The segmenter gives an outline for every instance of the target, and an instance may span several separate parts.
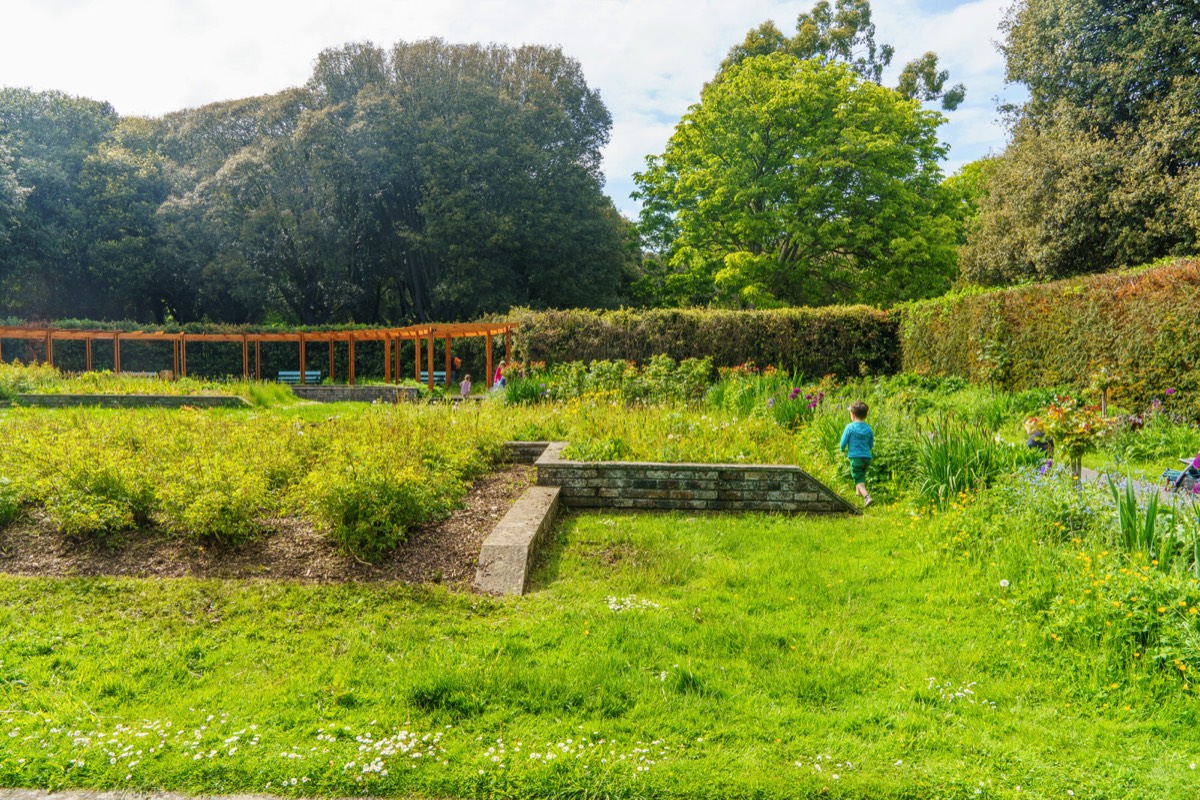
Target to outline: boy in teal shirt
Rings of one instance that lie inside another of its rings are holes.
[[[864,507],[868,506],[873,502],[865,483],[866,472],[871,460],[874,441],[873,430],[865,421],[868,411],[867,405],[861,401],[855,401],[850,407],[851,422],[844,428],[840,441],[840,449],[847,454],[850,462],[852,477],[856,485],[856,493],[863,499]]]

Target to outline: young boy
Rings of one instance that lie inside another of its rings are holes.
[[[872,450],[874,442],[873,430],[865,421],[869,408],[863,401],[855,401],[849,408],[852,421],[844,428],[840,441],[840,448],[847,453],[850,462],[852,477],[856,485],[856,493],[863,498],[864,508],[873,502],[865,483],[866,472],[872,458]]]

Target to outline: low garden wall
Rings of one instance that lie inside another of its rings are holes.
[[[302,399],[317,402],[383,402],[392,403],[417,401],[420,391],[414,387],[390,386],[359,386],[337,385],[298,386],[291,387],[296,396]]]
[[[580,462],[562,459],[561,454],[567,443],[512,442],[507,449],[513,461],[528,461],[530,455],[540,448],[541,453],[535,461],[538,486],[561,486],[560,502],[567,507],[655,510],[731,511],[756,511],[782,513],[861,513],[857,508],[797,466],[634,462]]]
[[[14,396],[13,400],[17,405],[59,408],[65,407],[94,406],[120,408],[214,408],[218,407],[239,408],[249,405],[243,398],[236,396],[193,395],[131,395],[95,394],[23,394]]]

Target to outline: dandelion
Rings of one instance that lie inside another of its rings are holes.
[[[1002,588],[1008,588],[1010,584],[1009,579],[1001,579],[998,585]]]

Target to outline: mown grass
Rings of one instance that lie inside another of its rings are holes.
[[[769,400],[793,381],[780,381],[737,404],[634,406],[603,392],[534,406],[298,406],[238,412],[0,411],[4,431],[50,432],[92,458],[109,443],[136,439],[140,455],[108,455],[140,476],[162,438],[193,458],[212,441],[236,454],[302,431],[292,458],[261,463],[303,466],[290,483],[268,468],[244,470],[290,488],[271,501],[292,503],[347,482],[334,475],[368,452],[374,471],[397,466],[403,442],[425,443],[407,456],[434,475],[465,475],[503,439],[566,439],[587,456],[799,464],[848,491],[837,443],[847,397],[868,397],[877,434],[878,503],[862,518],[586,514],[566,519],[539,568],[533,595],[505,600],[391,585],[310,586],[267,582],[0,578],[0,785],[435,797],[834,797],[851,798],[1188,797],[1197,793],[1200,739],[1193,673],[1200,668],[1200,587],[1187,554],[1163,563],[1123,544],[1112,499],[1055,477],[1035,478],[1020,463],[937,494],[933,505],[919,499],[920,447],[937,442],[922,425],[936,418],[1008,437],[1039,397],[996,395],[972,387],[913,384],[902,378],[827,388],[825,404],[781,420]],[[25,462],[9,447],[0,499],[18,497]],[[1130,432],[1123,451],[1162,451],[1163,432]],[[1194,434],[1166,432],[1167,448]],[[61,473],[86,459],[63,457]],[[28,500],[0,508],[28,513]]]
[[[1064,797],[1179,797],[1195,791],[1200,744],[1194,731],[1199,706],[1170,677],[1135,662],[1116,689],[1108,673],[1053,649],[1036,623],[1005,611],[1006,595],[989,563],[965,561],[941,546],[942,523],[893,511],[862,519],[794,519],[753,516],[583,515],[567,520],[538,573],[536,592],[522,599],[495,600],[432,589],[377,585],[327,587],[271,583],[0,578],[0,785],[156,789],[198,792],[546,797]],[[1102,682],[1108,701],[1093,698]]]

